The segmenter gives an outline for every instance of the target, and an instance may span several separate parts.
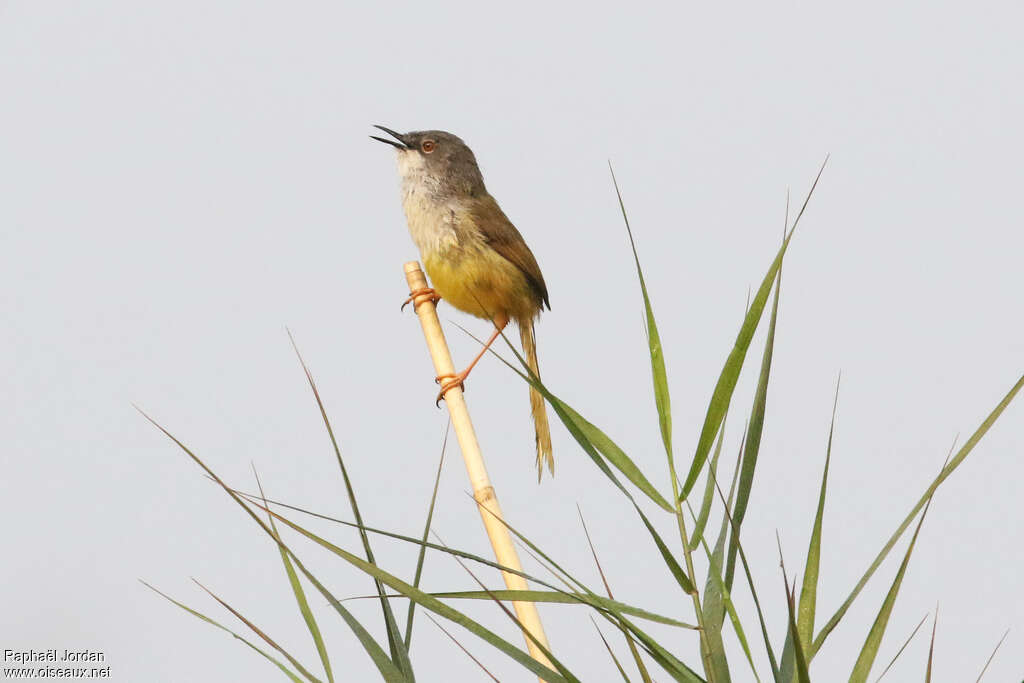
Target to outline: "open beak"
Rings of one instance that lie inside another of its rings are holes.
[[[403,151],[409,148],[404,136],[390,129],[380,125],[374,125],[374,127],[383,131],[394,137],[398,142],[388,139],[376,136],[369,136],[373,139],[393,146]]]

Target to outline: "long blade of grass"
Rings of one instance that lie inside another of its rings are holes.
[[[458,591],[432,592],[428,594],[439,599],[489,600],[493,597],[499,600],[556,604],[582,604],[614,613],[618,612],[656,623],[695,631],[697,626],[655,613],[609,598],[598,595],[591,595],[551,590],[526,590],[492,589],[488,591]]]
[[[194,578],[193,582],[231,613],[268,644],[279,652],[304,676],[313,683],[319,683],[319,679],[310,672],[294,657],[278,644],[268,635],[251,621],[245,617],[228,603],[215,594]]]
[[[673,460],[672,441],[671,405],[664,357],[659,335],[633,236],[620,190],[612,167],[609,160],[609,168],[634,257],[643,300],[649,351],[651,362],[653,387],[661,434],[667,457],[671,464]]]
[[[833,408],[827,444],[825,465],[823,471],[816,514],[809,543],[798,609],[798,631],[802,643],[811,643],[813,639],[813,630],[816,608],[816,593],[819,574],[821,542],[824,508],[839,389],[841,379],[837,378]],[[787,635],[783,650],[780,673],[782,680],[788,682],[794,680],[795,672],[795,655],[792,639]]]
[[[329,657],[319,628],[306,597],[300,581],[287,553],[278,544],[278,548],[293,594],[296,599],[300,612],[313,640],[328,680],[333,683],[334,679]],[[268,514],[268,521],[276,539],[281,540],[272,516]],[[262,485],[253,464],[253,471],[261,497],[266,502]]]
[[[930,683],[931,679],[934,653],[934,649],[936,634],[938,614],[938,606],[937,604],[935,617],[933,620],[933,627],[931,635],[925,679],[925,683]]]
[[[774,680],[778,683],[780,682],[779,666],[772,646],[763,612],[742,543],[737,543],[738,552],[751,595],[754,602],[765,647],[769,660]],[[730,511],[730,504],[726,499],[716,478],[715,487],[723,507],[723,511],[733,529],[733,522]]]
[[[450,417],[447,422],[441,451],[441,455],[436,475],[430,503],[427,514],[422,539],[423,543],[419,550],[414,578],[413,586],[419,588],[427,548],[426,543],[428,539],[440,481],[451,424]],[[407,615],[405,637],[405,646],[407,650],[411,647],[412,628],[416,601],[410,601]]]
[[[543,643],[524,625],[513,611],[492,595],[491,600],[519,629],[526,637],[548,660],[565,679],[571,683],[580,683],[579,679],[572,674],[550,650],[547,644]],[[455,557],[455,559],[484,592],[491,592],[479,577],[477,577],[461,559]],[[437,538],[437,532],[433,533]]]
[[[709,561],[709,576],[715,580],[722,593],[724,606],[750,667],[755,680],[760,683],[760,679],[753,661],[748,641],[734,605],[721,577],[721,567],[714,564],[711,551],[705,540],[701,538],[701,544]]]
[[[652,537],[665,564],[684,592],[690,595],[696,594],[697,590],[653,526],[643,512],[634,504],[635,508]]]
[[[528,654],[459,611],[455,610],[429,594],[409,584],[379,567],[303,528],[278,514],[274,513],[278,520],[355,567],[405,596],[416,601],[421,606],[465,628],[542,678],[549,683],[556,681],[566,681],[566,678],[536,661]],[[453,556],[460,554],[452,551]]]
[[[864,683],[868,678],[882,640],[908,565],[920,531],[931,503],[930,498],[920,517],[902,561],[896,575],[870,630],[852,671],[850,678],[851,683]]]
[[[324,596],[341,616],[376,666],[387,683],[402,683],[409,680],[403,672],[394,663],[366,630],[315,577],[305,567],[288,547],[250,507],[242,497],[237,494],[210,468],[191,450],[181,441],[137,406],[135,406],[139,413],[179,447],[246,512],[255,523],[279,546],[287,550],[293,562],[306,577]],[[277,515],[279,521],[284,519]],[[270,512],[266,508],[262,508],[266,512]]]
[[[303,683],[302,679],[280,661],[242,636],[209,617],[172,598],[148,583],[140,579],[140,583],[175,605],[199,619],[229,634],[249,647],[271,662],[294,683]]]
[[[578,514],[584,531],[587,542],[600,577],[604,585],[609,599],[614,599],[610,585],[604,573],[581,511],[579,505],[577,505]],[[619,625],[620,631],[624,634],[627,644],[639,672],[645,683],[651,683],[651,678],[635,644],[634,640],[629,634],[624,625],[620,621]]]
[[[975,683],[980,683],[981,680],[996,654],[1008,635],[1009,631],[1008,629],[996,645],[978,676]]]
[[[728,413],[723,419],[714,453],[712,457],[706,482],[705,491],[702,501],[699,514],[695,519],[695,526],[691,536],[690,551],[695,550],[704,540],[704,533],[714,498],[714,483],[726,429]]]
[[[464,646],[446,629],[436,620],[427,613],[427,618],[452,641],[486,674],[497,683],[501,682]]]
[[[602,641],[613,661],[617,669],[625,683],[630,683],[630,680],[625,670],[614,653],[606,639],[595,621],[591,616],[591,621],[598,633]],[[645,681],[650,680],[645,678]]]
[[[803,580],[800,596],[798,614],[798,632],[803,643],[812,643],[816,608],[816,602],[820,563],[821,542],[824,511],[836,415],[841,377],[841,373],[837,380],[826,450],[826,458],[821,481],[818,503],[806,560]]]
[[[725,585],[731,591],[733,584],[739,531],[742,527],[751,493],[762,434],[767,400],[767,392],[773,355],[782,278],[782,266],[781,262],[777,273],[773,300],[758,381],[748,423],[748,434],[744,451],[739,489],[732,515],[736,525],[736,531],[732,534],[726,564]],[[787,190],[783,237],[785,238],[789,212],[789,194]]]
[[[631,634],[636,637],[649,655],[668,673],[676,680],[687,681],[700,681],[704,680],[661,646],[658,642],[634,624],[621,612],[616,612],[609,607],[608,611],[612,614],[599,613],[614,626],[620,629],[620,622],[625,625]],[[553,567],[591,599],[601,598],[584,584],[569,573],[514,527],[502,518],[493,517],[503,525],[522,543]],[[480,509],[493,516],[487,508],[480,505]],[[551,587],[540,580],[536,582]]]
[[[724,601],[726,590],[721,574],[725,551],[725,545],[728,538],[728,519],[723,516],[718,536],[713,550],[709,555],[709,567],[703,600],[704,618],[702,622],[704,629],[715,680],[722,683],[728,683],[731,679],[722,636],[722,628],[726,611]],[[726,505],[731,507],[735,495],[740,461],[744,449],[743,444],[747,437],[747,427],[745,427],[735,466],[728,499]],[[706,543],[703,544],[706,552]]]
[[[827,637],[838,624],[870,578],[912,521],[938,488],[959,466],[996,421],[1024,385],[1024,376],[1021,376],[992,412],[991,412],[930,485],[878,554],[845,601],[817,635],[808,655],[813,658]]]
[[[688,496],[708,456],[713,441],[732,397],[746,354],[767,302],[767,299],[789,244],[827,163],[826,157],[790,230],[764,278],[752,302],[733,347],[726,361],[712,395],[691,466],[680,496],[683,500]]]
[[[612,464],[657,505],[668,512],[674,512],[672,505],[662,496],[646,477],[632,459],[600,429],[584,418],[570,406],[553,395],[543,382],[529,370],[525,360],[508,339],[502,335],[510,350],[526,371],[521,371],[491,347],[490,352],[525,381],[542,394],[567,429],[584,451],[612,483],[632,501],[633,497],[609,469],[608,463]],[[476,341],[482,341],[459,325],[458,328]]]
[[[797,628],[795,613],[795,580],[791,589],[786,572],[780,540],[776,531],[776,537],[779,550],[780,564],[784,581],[784,588],[788,613],[788,637],[793,643],[793,647],[797,680],[801,683],[810,683],[807,659],[805,655],[805,647],[801,642]]]
[[[906,648],[915,636],[928,617],[927,612],[922,618],[902,645],[876,680],[877,683],[885,676],[905,650]]]
[[[345,465],[332,427],[313,377],[300,352],[290,330],[287,330],[288,335],[314,396],[337,459],[353,514],[359,524],[363,523],[352,484]],[[410,679],[414,680],[412,667],[393,612],[387,600],[383,587],[379,581],[374,582],[379,595],[383,616],[385,621],[391,658],[396,664]],[[360,530],[360,536],[367,560],[371,563],[375,562],[368,535]]]

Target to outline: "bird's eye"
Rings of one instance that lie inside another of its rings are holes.
[[[424,140],[421,144],[421,148],[424,153],[432,153],[436,147],[436,143],[432,140]]]

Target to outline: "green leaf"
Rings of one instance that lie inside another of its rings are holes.
[[[522,372],[494,350],[490,350],[497,358],[543,395],[564,425],[584,451],[613,484],[633,502],[633,497],[614,475],[603,457],[618,469],[656,504],[670,513],[675,510],[641,472],[634,462],[601,430],[581,416],[578,412],[555,396],[550,391],[529,369],[523,357],[506,338],[509,348],[527,372]],[[465,332],[474,339],[479,340],[465,329],[460,327]]]
[[[673,461],[672,440],[671,405],[662,346],[638,256],[635,243],[624,204],[614,172],[609,161],[609,167],[636,265],[644,305],[649,351],[651,361],[653,385],[656,407],[659,419],[659,425],[667,457],[670,463]]]
[[[763,280],[746,315],[732,350],[726,361],[712,395],[691,467],[679,498],[684,499],[688,496],[709,454],[713,439],[719,428],[732,397],[749,346],[759,322],[769,294],[791,239],[825,167],[823,163],[799,213]]]
[[[317,623],[306,598],[304,590],[287,553],[279,544],[278,549],[294,596],[295,596],[299,609],[313,640],[328,680],[333,683],[334,679],[327,650]],[[268,515],[268,521],[276,540],[281,541],[272,515]],[[261,483],[254,467],[253,467],[261,497],[266,506],[266,501]]]
[[[344,482],[352,511],[357,523],[362,524],[362,518],[351,482],[329,419],[312,375],[301,354],[289,330],[288,335],[313,393],[323,421],[329,436]],[[401,637],[394,614],[386,598],[383,587],[379,581],[374,582],[379,596],[387,633],[391,658],[411,682],[415,680],[405,644]],[[375,562],[368,535],[360,529],[360,536],[366,557],[371,564]]]
[[[405,675],[382,650],[379,645],[365,629],[304,566],[288,548],[246,503],[240,495],[236,493],[192,451],[162,426],[136,406],[141,415],[169,438],[199,466],[241,507],[260,528],[272,538],[278,546],[286,549],[294,563],[312,584],[319,590],[342,617],[373,661],[384,679],[389,683],[402,683],[408,680]],[[277,519],[284,520],[279,515]],[[260,508],[267,512],[266,508]]]
[[[850,683],[865,683],[872,667],[882,640],[915,545],[918,535],[928,511],[931,500],[930,498],[921,515],[912,537],[894,580],[887,594],[872,626],[852,671],[850,679]]]
[[[731,538],[724,580],[727,588],[731,590],[733,585],[738,540],[752,488],[762,433],[767,397],[767,392],[773,355],[778,309],[782,278],[781,263],[777,274],[775,290],[758,382],[748,424],[748,435],[746,439],[741,470],[738,495],[733,510],[733,518],[736,529]],[[787,221],[788,219],[788,193],[787,195]]]
[[[430,503],[427,514],[414,577],[413,585],[418,588],[420,584],[427,546],[426,543],[429,536],[430,528],[439,486],[439,482],[444,462],[448,437],[452,420],[448,419],[441,451],[441,455],[436,475]],[[408,609],[404,644],[407,651],[411,645],[412,627],[416,602],[410,600]]]
[[[798,631],[803,643],[812,643],[813,635],[816,606],[816,595],[819,573],[823,519],[836,413],[841,375],[837,381],[826,451],[826,459],[822,475],[818,503],[805,565],[804,576],[799,602],[798,617]]]
[[[620,675],[625,683],[630,683],[630,680],[624,669],[620,663],[600,629],[595,622],[591,619],[592,622],[615,665]]]
[[[486,591],[461,591],[433,592],[429,595],[439,599],[501,600],[559,604],[582,604],[616,613],[626,614],[657,623],[675,627],[696,630],[697,626],[683,622],[642,609],[616,600],[597,595],[581,593],[569,593],[552,590],[523,590],[494,589]]]
[[[319,679],[306,669],[298,660],[285,650],[263,631],[229,604],[204,586],[195,579],[192,580],[209,595],[265,641],[269,645],[280,652],[300,673],[313,683],[320,683]]]
[[[928,616],[927,612],[919,622],[886,667],[876,680],[877,683],[882,679],[901,655],[917,633],[920,628],[926,620]]]
[[[705,491],[699,514],[695,520],[695,526],[691,536],[690,551],[695,550],[704,540],[704,532],[709,516],[714,497],[714,490],[716,475],[727,423],[727,414],[723,418],[722,426],[719,431],[719,436],[706,480]]]
[[[660,536],[654,528],[644,513],[634,504],[635,508],[651,535],[666,565],[684,592],[691,595],[695,593],[696,589],[674,557]]]
[[[800,640],[795,619],[794,596],[787,583],[786,587],[788,614],[789,633],[794,643],[794,648],[796,663],[796,667],[799,683],[810,683],[808,664],[804,654],[804,648]]]
[[[798,631],[802,643],[811,643],[813,639],[813,632],[816,607],[816,595],[819,572],[823,517],[832,444],[840,381],[837,379],[832,415],[827,443],[826,458],[820,487],[818,503],[807,554],[798,610]],[[781,679],[788,682],[794,680],[795,672],[795,656],[792,639],[787,636],[783,651],[781,669]]]
[[[170,597],[146,582],[140,579],[140,583],[180,608],[207,623],[221,630],[226,632],[252,649],[274,664],[280,670],[294,683],[303,683],[302,679],[289,669],[283,663],[242,636],[207,616]]]
[[[809,658],[813,658],[827,637],[838,624],[870,578],[920,510],[924,507],[938,488],[962,463],[999,417],[1024,385],[1024,376],[1021,376],[1009,391],[929,486],[878,554],[845,601],[817,635],[809,652]]]
[[[561,682],[570,680],[542,665],[525,652],[462,613],[446,605],[429,594],[405,582],[375,565],[337,546],[274,512],[277,519],[304,536],[341,558],[355,567],[405,596],[415,601],[421,606],[465,628],[549,683]]]
[[[649,481],[631,459],[601,430],[580,415],[573,408],[551,395],[548,400],[553,404],[557,403],[556,412],[563,411],[574,423],[590,444],[639,489],[649,497],[655,504],[669,512],[673,510],[672,506],[657,490]]]

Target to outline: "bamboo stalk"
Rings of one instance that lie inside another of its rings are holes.
[[[502,523],[503,517],[494,489],[490,481],[461,387],[457,386],[446,392],[445,399],[457,437],[481,517],[498,563],[515,570],[522,571],[520,560],[507,527]],[[455,369],[432,299],[420,295],[414,303],[437,375],[454,374]],[[513,605],[519,622],[546,650],[550,649],[535,603],[514,601]],[[404,272],[411,292],[428,287],[426,278],[417,261],[405,263]],[[523,577],[503,570],[502,575],[509,590],[528,590],[529,586]],[[524,633],[530,654],[537,661],[553,669],[552,664],[537,645]]]

